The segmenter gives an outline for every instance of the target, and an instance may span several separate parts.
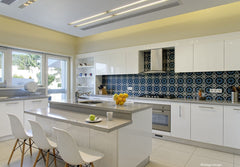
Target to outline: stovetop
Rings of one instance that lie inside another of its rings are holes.
[[[176,98],[175,95],[171,95],[161,94],[145,94],[138,96],[140,97],[153,98],[161,98],[172,99]]]

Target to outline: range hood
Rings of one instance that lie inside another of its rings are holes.
[[[151,50],[150,51],[150,70],[149,68],[146,72],[145,70],[144,73],[159,73],[166,72],[166,68],[164,67],[164,63],[166,63],[163,57],[163,49],[153,49]]]

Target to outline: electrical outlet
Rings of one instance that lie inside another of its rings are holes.
[[[216,93],[222,93],[222,89],[216,89]]]
[[[210,93],[222,93],[222,89],[210,89]]]
[[[131,91],[132,89],[132,87],[127,87],[127,90]]]

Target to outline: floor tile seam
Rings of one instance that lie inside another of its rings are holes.
[[[185,164],[184,167],[186,167],[190,161],[194,153],[197,149],[197,147],[195,147],[193,152],[191,154],[189,158]]]

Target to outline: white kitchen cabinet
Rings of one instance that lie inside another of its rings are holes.
[[[18,117],[21,122],[23,123],[23,102],[21,101],[9,101],[7,102],[0,102],[0,111],[1,109],[0,116],[0,137],[3,137],[8,136],[12,134],[10,122],[7,114],[13,114]]]
[[[224,69],[224,40],[217,40],[211,39],[205,38],[207,39],[200,39],[194,42],[194,72],[214,71],[223,71]]]
[[[125,52],[126,52],[125,55],[125,62],[126,60],[125,66],[126,70],[125,73],[128,74],[139,74],[137,73],[143,72],[144,69],[141,71],[141,64],[144,67],[143,61],[144,61],[143,57],[140,57],[139,54],[139,48],[137,47],[133,47],[131,48],[127,48]]]
[[[124,51],[120,49],[112,51],[109,51],[99,52],[98,55],[94,56],[95,60],[95,71],[96,75],[106,75],[121,74],[125,74],[125,66],[126,68],[125,56]]]
[[[239,56],[240,50],[240,38],[236,39],[228,40],[225,40],[225,71],[231,71],[240,70],[240,54]]]
[[[232,106],[224,106],[224,146],[240,149],[240,129],[239,131],[240,123],[240,107]]]
[[[24,100],[24,104],[23,109],[24,111],[29,110],[31,110],[39,108],[47,108],[48,106],[48,100],[47,98],[44,98],[40,99],[36,99],[28,100]],[[32,120],[35,121],[36,119],[36,117],[35,116],[30,114],[24,113],[24,124],[23,122],[24,127],[26,130],[30,130],[31,128],[30,124],[28,120]]]
[[[171,135],[174,137],[186,139],[189,139],[190,141],[190,103],[172,103],[171,106]]]
[[[194,48],[192,40],[187,42],[181,42],[177,44],[176,43],[175,50],[175,71],[176,73],[181,72],[193,72],[194,70],[194,65],[193,67],[194,59]]]
[[[191,140],[218,145],[223,145],[223,106],[221,105],[215,105],[195,104],[191,104]]]

